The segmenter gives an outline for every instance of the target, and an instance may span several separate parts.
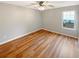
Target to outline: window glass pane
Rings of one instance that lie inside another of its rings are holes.
[[[75,21],[74,19],[75,13],[74,11],[66,11],[68,12],[63,12],[63,27],[70,28],[72,28],[73,30]]]

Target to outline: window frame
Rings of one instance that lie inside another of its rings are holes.
[[[77,25],[76,18],[76,12],[73,10],[69,10],[71,11],[63,11],[62,14],[62,27],[63,29],[72,30],[76,30],[76,23]],[[64,19],[63,16],[64,12],[70,12],[73,11],[74,13],[74,28],[68,28],[63,26]]]

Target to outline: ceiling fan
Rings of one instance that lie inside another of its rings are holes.
[[[33,8],[38,8],[39,10],[43,10],[53,8],[54,7],[50,2],[46,1],[37,1],[35,2],[30,4],[30,6],[35,7]]]

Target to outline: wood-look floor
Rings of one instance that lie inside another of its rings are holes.
[[[0,57],[9,58],[54,58],[57,57],[55,58],[63,57],[67,57],[65,58],[72,57],[79,57],[79,48],[76,46],[78,46],[77,43],[77,39],[76,39],[62,35],[54,33],[49,32],[44,30],[39,30],[41,31],[38,31],[27,36],[25,36],[21,38],[15,40],[7,43],[0,46]]]

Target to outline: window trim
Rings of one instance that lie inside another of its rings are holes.
[[[76,12],[74,10],[70,10],[70,11],[74,11],[75,15],[74,16],[75,23],[74,21],[74,28],[68,28],[63,26],[63,20],[64,22],[63,15],[64,12],[70,12],[68,11],[63,11],[62,14],[62,27],[63,29],[72,30],[76,30],[76,23],[77,25],[76,16]]]

